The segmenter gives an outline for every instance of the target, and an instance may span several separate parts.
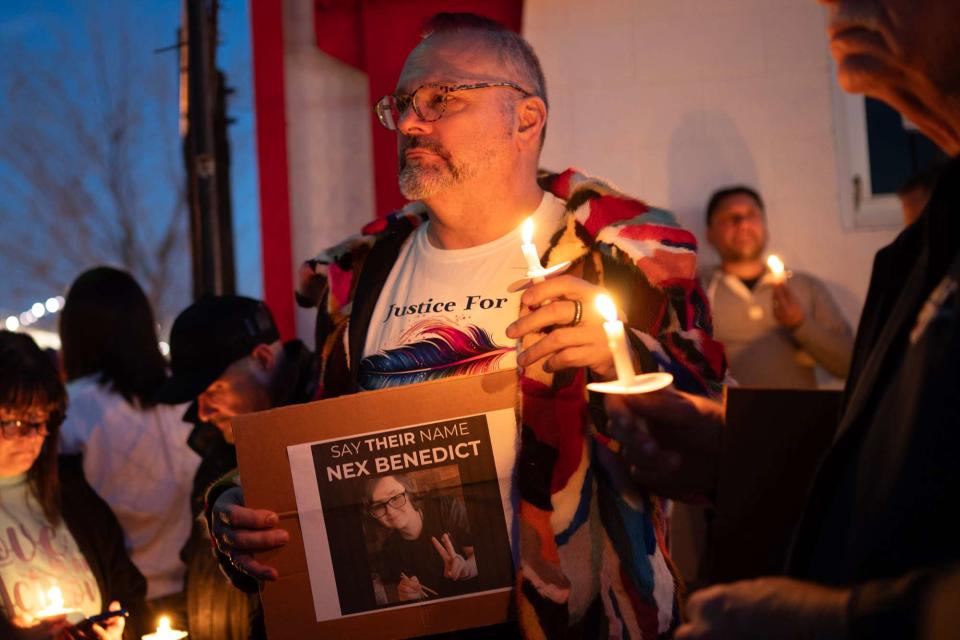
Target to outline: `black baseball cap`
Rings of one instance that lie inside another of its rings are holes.
[[[171,375],[158,392],[156,400],[162,403],[177,404],[194,400],[234,362],[248,355],[259,344],[276,342],[280,337],[271,313],[263,302],[242,296],[221,296],[205,295],[178,315],[173,325],[170,336]]]

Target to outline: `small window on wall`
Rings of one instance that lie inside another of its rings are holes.
[[[943,152],[896,111],[880,101],[844,93],[834,84],[834,108],[839,181],[840,210],[845,228],[895,227],[902,226],[902,214],[896,192],[905,181],[916,173],[935,163],[947,159]]]

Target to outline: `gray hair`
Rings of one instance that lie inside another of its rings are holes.
[[[472,13],[463,13],[441,12],[425,21],[422,36],[424,42],[437,35],[474,35],[499,56],[504,63],[519,74],[518,81],[525,90],[540,98],[549,109],[545,77],[539,60],[531,45],[520,35],[492,19]],[[541,134],[541,145],[545,136],[546,126]]]

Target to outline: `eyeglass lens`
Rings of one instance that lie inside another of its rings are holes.
[[[18,420],[5,420],[0,422],[0,431],[5,438],[24,437],[35,433],[45,437],[48,433],[47,428],[47,423],[43,421],[38,422]]]
[[[375,503],[370,505],[369,512],[372,516],[379,517],[383,516],[386,512],[388,506],[394,509],[399,509],[406,504],[406,493],[402,492],[390,498],[384,502]]]
[[[443,113],[445,102],[444,97],[448,90],[445,86],[424,85],[420,87],[412,94],[408,96],[399,96],[391,95],[385,96],[376,104],[376,112],[382,124],[389,130],[396,130],[405,111],[412,106],[419,117],[424,121],[431,122],[439,119]]]

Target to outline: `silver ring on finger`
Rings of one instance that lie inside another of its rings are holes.
[[[579,325],[581,321],[582,317],[582,304],[580,300],[576,299],[569,300],[574,303],[575,307],[574,312],[574,316],[571,322],[570,322],[565,326],[572,327]]]

